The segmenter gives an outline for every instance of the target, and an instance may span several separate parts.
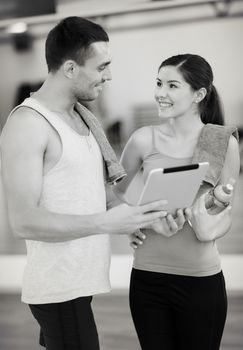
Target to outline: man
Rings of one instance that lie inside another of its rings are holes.
[[[106,140],[90,112],[77,102],[95,100],[101,91],[104,83],[111,79],[110,66],[111,59],[107,34],[99,25],[78,17],[70,17],[63,20],[52,29],[48,35],[46,43],[46,59],[49,73],[41,88],[11,113],[1,136],[1,150],[3,181],[7,199],[10,225],[15,235],[26,240],[27,250],[27,264],[24,274],[22,294],[22,301],[28,304],[41,329],[40,344],[49,350],[72,350],[76,349],[91,350],[99,349],[97,332],[90,304],[93,295],[109,291],[110,287],[108,277],[110,256],[108,234],[129,234],[142,227],[146,227],[166,213],[152,211],[164,202],[159,202],[139,207],[133,207],[123,204],[107,210],[110,199],[105,192],[103,158],[107,161],[105,166],[109,166],[109,151],[112,159],[112,153]],[[108,181],[118,179],[123,176],[123,171],[118,164],[112,164],[112,168],[107,176]]]

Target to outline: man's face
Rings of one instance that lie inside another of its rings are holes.
[[[112,78],[110,70],[111,56],[108,42],[97,42],[90,45],[91,54],[86,60],[84,65],[78,67],[78,73],[75,79],[74,92],[77,100],[86,101],[91,101],[97,98],[100,92],[102,91],[103,85],[107,80],[111,80]]]

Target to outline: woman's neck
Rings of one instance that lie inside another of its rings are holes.
[[[197,138],[201,130],[204,125],[201,120],[199,115],[191,115],[180,117],[174,118],[170,118],[164,122],[161,123],[158,127],[159,129],[169,137],[171,137],[174,139],[184,139],[182,140],[188,139],[192,139]]]

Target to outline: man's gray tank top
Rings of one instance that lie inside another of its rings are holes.
[[[151,230],[145,230],[147,237],[143,245],[138,247],[134,252],[134,268],[149,271],[181,275],[196,276],[207,276],[215,274],[221,271],[220,259],[216,243],[216,241],[202,242],[198,240],[192,228],[186,223],[181,231],[169,238],[155,233]],[[201,132],[192,158],[173,158],[158,151],[156,144],[153,125],[151,128],[153,142],[151,151],[144,160],[142,165],[144,180],[151,169],[159,167],[166,167],[177,166],[199,162],[208,161],[210,165],[204,181],[197,194],[197,198],[204,192],[217,185],[220,177],[226,154],[230,136],[233,134],[237,137],[237,130],[233,127],[225,127],[208,124],[203,127]]]
[[[56,303],[76,298],[110,291],[109,273],[110,259],[110,244],[108,235],[94,235],[88,237],[57,243],[52,243],[30,240],[26,240],[27,252],[27,264],[24,272],[22,292],[22,301],[29,304]],[[39,205],[51,212],[76,215],[87,215],[106,211],[106,196],[105,192],[103,158],[99,147],[90,130],[89,136],[81,136],[68,125],[57,115],[46,108],[36,100],[28,97],[18,108],[22,106],[31,108],[46,119],[59,135],[62,145],[62,155],[56,165],[43,176],[43,186]]]

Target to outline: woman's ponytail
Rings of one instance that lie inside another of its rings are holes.
[[[204,124],[211,123],[211,124],[224,125],[224,117],[223,113],[222,106],[219,96],[216,89],[214,85],[211,85],[211,89],[208,92],[205,98],[201,101],[200,105],[201,119]]]

